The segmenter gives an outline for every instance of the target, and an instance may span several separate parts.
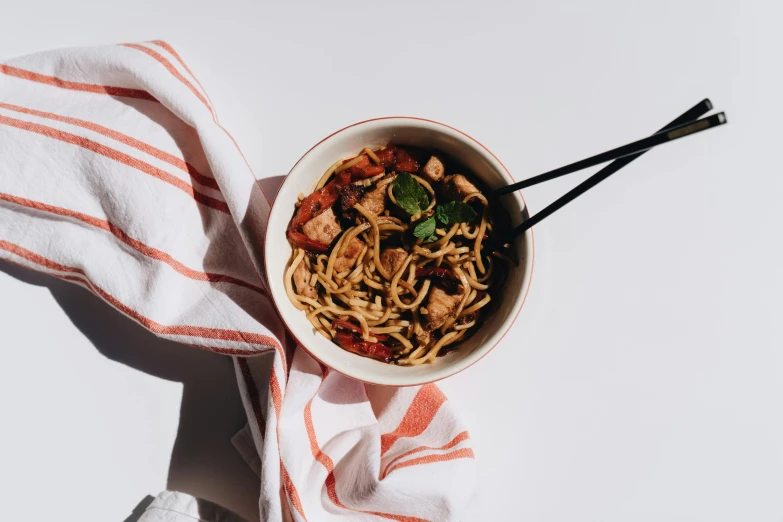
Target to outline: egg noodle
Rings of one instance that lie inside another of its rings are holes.
[[[325,253],[316,253],[295,245],[285,276],[285,289],[292,304],[304,312],[315,331],[349,350],[397,365],[415,365],[433,362],[438,355],[446,353],[477,329],[490,302],[492,290],[503,276],[497,276],[498,264],[504,265],[510,260],[508,256],[485,247],[496,230],[487,198],[479,191],[467,193],[458,200],[475,210],[476,217],[473,222],[459,222],[448,225],[439,222],[428,242],[411,234],[417,223],[430,216],[441,200],[434,184],[415,173],[410,176],[425,190],[430,204],[411,216],[401,209],[393,191],[394,181],[399,174],[387,166],[386,172],[350,182],[353,186],[362,188],[387,185],[388,202],[384,210],[377,214],[358,202],[353,204],[349,223],[333,241],[331,249]],[[376,166],[381,162],[377,153],[366,147],[357,157],[337,162],[327,170],[316,185],[316,189],[322,189],[340,173],[358,165],[366,157]],[[348,263],[337,273],[338,260],[350,251],[358,251]],[[382,257],[386,248],[394,248],[398,259],[392,264]],[[298,209],[306,197],[300,194],[297,204]]]

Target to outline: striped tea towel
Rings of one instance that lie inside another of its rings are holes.
[[[303,521],[360,520],[435,521],[458,520],[471,499],[475,483],[475,467],[469,437],[436,385],[401,389],[376,389],[329,371],[291,343],[269,299],[263,275],[263,240],[270,205],[233,138],[219,122],[209,97],[175,50],[163,41],[55,51],[7,61],[0,68],[0,258],[79,284],[161,337],[234,357],[237,377],[261,467],[260,519]]]

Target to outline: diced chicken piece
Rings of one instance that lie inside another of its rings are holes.
[[[384,269],[390,274],[396,274],[403,264],[408,254],[401,248],[390,248],[382,251],[380,257],[380,261]]]
[[[303,259],[293,273],[293,281],[298,294],[313,299],[317,299],[318,296],[316,288],[310,286],[310,281],[312,274],[309,269],[308,269],[304,260]]]
[[[341,228],[332,209],[329,208],[303,225],[302,232],[309,238],[324,244],[329,245],[341,232]]]
[[[385,209],[386,188],[381,188],[377,187],[366,193],[364,197],[360,200],[360,204],[370,212],[376,215],[380,215]]]
[[[355,262],[359,256],[364,246],[364,243],[354,236],[340,257],[335,260],[334,270],[336,273],[340,273],[353,267]]]
[[[431,156],[420,172],[425,178],[431,182],[436,182],[441,180],[444,176],[445,172],[445,168],[441,160],[435,156]]]
[[[469,194],[479,192],[479,189],[462,174],[456,174],[445,177],[444,181],[446,189],[446,194],[449,198],[462,200],[462,199]]]
[[[396,179],[393,175],[380,180],[372,190],[368,191],[360,201],[360,204],[370,212],[376,215],[380,215],[385,209],[386,196],[388,185]]]
[[[463,297],[464,290],[461,286],[459,291],[452,296],[438,286],[433,286],[430,291],[426,308],[429,313],[425,316],[427,320],[425,327],[429,332],[441,327],[456,310]]]
[[[430,341],[431,337],[430,333],[425,330],[419,330],[415,335],[417,342],[419,346],[426,346]]]

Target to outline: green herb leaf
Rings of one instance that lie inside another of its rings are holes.
[[[397,203],[409,214],[414,215],[426,209],[429,204],[429,198],[427,193],[417,181],[408,173],[402,171],[396,178],[392,190]],[[425,236],[416,236],[419,237],[427,237]]]
[[[453,201],[437,206],[436,211],[437,218],[446,225],[456,223],[471,222],[476,219],[478,215],[475,210],[467,204],[457,201]]]
[[[426,238],[428,239],[435,234],[436,225],[436,221],[434,217],[431,217],[426,220],[418,224],[415,228],[413,233],[415,237],[420,238]]]
[[[423,243],[431,243],[437,241],[439,238],[437,234],[434,234],[429,237],[423,240]]]

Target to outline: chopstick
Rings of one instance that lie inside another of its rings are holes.
[[[646,152],[642,151],[616,160],[594,174],[514,229],[512,233],[512,237],[519,235],[589,190]],[[710,99],[706,98],[661,128],[658,133],[681,125],[697,119],[711,110],[713,106]]]
[[[705,118],[688,123],[684,123],[661,131],[651,136],[553,170],[498,189],[493,193],[497,196],[508,194],[518,190],[609,161],[615,160],[644,152],[656,146],[682,138],[727,123],[726,115],[722,112]]]

